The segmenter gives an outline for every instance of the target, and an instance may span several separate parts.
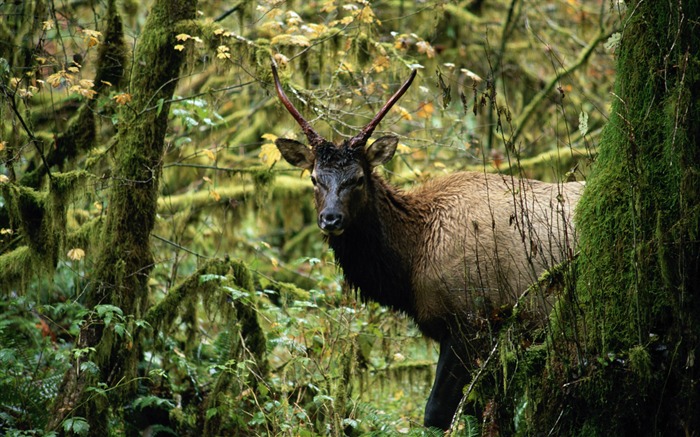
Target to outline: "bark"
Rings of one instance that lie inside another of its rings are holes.
[[[700,3],[696,0],[675,0],[670,2],[628,1],[626,19],[618,52],[618,73],[610,119],[602,134],[598,157],[577,212],[577,228],[581,239],[575,287],[561,303],[558,321],[553,321],[553,344],[546,367],[542,358],[536,367],[541,373],[527,375],[538,383],[526,385],[531,400],[531,420],[536,430],[554,435],[691,435],[700,428],[699,364],[695,361],[700,344],[700,152],[700,99],[700,74],[698,68],[700,40],[697,24],[700,17]]]
[[[120,113],[118,143],[114,159],[114,171],[108,211],[101,238],[102,243],[86,304],[88,308],[108,304],[121,308],[125,317],[131,320],[142,318],[148,294],[148,279],[153,263],[149,240],[155,221],[169,106],[185,55],[174,49],[178,27],[195,18],[197,0],[157,0],[150,11],[143,33],[137,45],[132,67],[133,75],[130,86],[133,102]],[[81,331],[78,347],[95,349],[89,357],[99,371],[95,373],[83,370],[77,360],[65,376],[60,393],[54,404],[54,413],[49,429],[57,430],[68,415],[86,418],[90,435],[102,435],[107,428],[108,408],[118,409],[133,390],[138,348],[133,346],[128,336],[119,336],[101,320],[93,318],[85,321]],[[109,390],[102,392],[91,389],[98,383],[104,383]]]

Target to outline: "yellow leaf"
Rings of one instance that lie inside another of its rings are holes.
[[[0,235],[10,235],[13,233],[12,229],[8,228],[3,228],[1,229],[0,230]],[[5,175],[0,175],[0,182],[2,181],[1,178],[1,177]]]
[[[302,35],[290,35],[284,34],[273,37],[269,44],[273,45],[289,45],[302,46],[306,47],[311,45],[309,39]]]
[[[71,260],[76,261],[82,260],[85,256],[85,252],[83,249],[79,248],[73,248],[68,251],[67,255]]]
[[[227,59],[231,57],[230,53],[229,52],[230,50],[228,46],[224,45],[221,45],[217,47],[217,58],[220,59]]]
[[[281,159],[281,154],[275,144],[271,143],[267,143],[262,145],[261,150],[259,157],[264,165],[270,168],[277,162]]]
[[[402,143],[399,143],[397,147],[397,151],[401,154],[408,154],[412,152],[411,148]]]
[[[187,41],[191,36],[187,34],[183,33],[176,35],[176,40],[181,41]]]
[[[55,73],[50,75],[47,79],[47,81],[52,87],[56,88],[60,86],[61,82],[61,76],[59,73]]]
[[[290,26],[297,26],[303,22],[302,18],[296,12],[292,11],[287,11],[287,25]]]
[[[324,1],[322,8],[321,7],[321,12],[328,12],[326,13],[334,12],[337,8],[335,0],[329,0],[325,2]]]
[[[354,67],[351,63],[343,61],[340,66],[340,68],[341,70],[349,73],[353,73],[354,71]]]
[[[289,60],[290,59],[281,54],[278,53],[273,56],[279,67],[285,66],[288,64]]]
[[[466,74],[469,78],[476,82],[481,82],[482,80],[482,78],[480,76],[473,72],[465,68],[462,68],[461,71],[462,72]]]
[[[394,106],[393,111],[398,112],[403,119],[410,121],[412,120],[412,115],[404,108],[401,106],[398,105]]]
[[[101,32],[89,29],[82,29],[82,33],[89,37],[96,38],[98,38],[103,35],[102,34]]]
[[[46,20],[48,21],[43,21],[42,30],[46,31],[54,28],[54,21],[52,20]]]
[[[266,140],[267,140],[272,143],[274,143],[277,139],[278,137],[274,134],[270,133],[266,133],[261,136],[261,137]]]
[[[132,98],[131,94],[127,93],[121,93],[116,95],[112,98],[116,101],[116,103],[120,105],[124,105],[130,102],[131,102]]]
[[[390,65],[390,58],[387,56],[381,56],[377,58],[376,58],[373,64],[372,68],[377,72],[381,72],[388,68]]]
[[[434,112],[434,107],[433,103],[429,102],[424,102],[419,108],[417,112],[418,117],[426,119],[431,117]]]
[[[204,149],[204,153],[213,161],[215,161],[216,160],[216,156],[214,152],[212,150],[208,149]]]
[[[0,174],[0,183],[5,183],[9,182],[9,180],[8,176],[4,175],[5,174]]]
[[[174,49],[178,51],[183,51],[185,47],[185,46],[181,44],[178,44],[174,46]]]
[[[32,91],[28,90],[25,88],[21,88],[17,90],[20,98],[29,98],[33,97],[34,93]]]
[[[320,36],[324,34],[328,29],[325,25],[321,24],[319,24],[309,23],[309,24],[303,27],[302,29],[306,31],[311,37],[311,38],[315,38]]]
[[[0,151],[3,151],[5,149],[7,142],[5,141],[0,141]]]
[[[210,195],[215,199],[213,200],[217,201],[217,202],[221,200],[221,197],[219,193],[214,190],[210,190]]]
[[[416,45],[419,53],[425,54],[429,58],[433,58],[435,55],[435,49],[428,42],[424,41],[420,41],[416,43]]]
[[[61,71],[63,72],[58,72],[50,75],[47,79],[47,82],[54,88],[58,88],[61,84],[62,79],[64,75],[65,71]]]
[[[78,67],[76,66],[70,66],[69,68],[68,66],[68,71],[69,71],[73,73],[78,73],[80,71]]]

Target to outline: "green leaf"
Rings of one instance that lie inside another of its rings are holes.
[[[611,35],[609,39],[605,42],[604,47],[606,50],[611,51],[616,51],[620,44],[621,40],[621,33],[617,32]]]
[[[90,361],[86,361],[81,363],[80,362],[80,367],[79,367],[81,372],[86,372],[90,374],[95,375],[99,374],[99,369],[97,365],[94,362]]]
[[[231,298],[231,299],[235,301],[248,296],[251,295],[247,292],[233,288],[229,286],[224,286],[223,288],[227,291],[228,291]]]
[[[586,112],[582,111],[579,115],[579,131],[582,137],[586,135],[588,131],[588,115]]]
[[[87,435],[89,428],[89,424],[84,418],[80,417],[75,417],[67,419],[63,423],[63,427],[64,431],[68,432],[72,432],[78,435]]]
[[[199,276],[199,283],[201,284],[214,280],[225,280],[226,278],[225,276],[214,274],[204,274]]]
[[[155,396],[144,396],[136,399],[133,403],[134,408],[139,409],[143,409],[149,407],[156,407],[165,410],[169,410],[175,408],[175,405],[172,401]]]
[[[156,115],[160,115],[161,112],[163,107],[164,101],[163,97],[157,100],[157,110]]]

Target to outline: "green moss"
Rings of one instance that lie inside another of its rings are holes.
[[[350,40],[352,41],[353,52],[357,60],[359,66],[363,67],[372,61],[372,42],[366,33],[361,32]]]
[[[677,418],[697,424],[696,414],[690,412],[700,401],[696,392],[685,389],[693,385],[684,363],[698,349],[699,327],[688,321],[700,318],[700,306],[687,304],[688,293],[700,279],[696,261],[700,252],[697,244],[688,244],[690,234],[697,235],[698,173],[700,158],[696,144],[700,134],[694,120],[699,115],[697,103],[698,78],[681,67],[689,58],[697,60],[700,37],[686,25],[669,33],[669,27],[680,22],[678,6],[660,2],[632,4],[619,52],[618,75],[610,120],[603,131],[598,157],[577,210],[577,227],[580,237],[576,287],[558,307],[552,322],[555,354],[550,355],[550,370],[557,370],[555,384],[541,394],[540,404],[544,406],[535,420],[545,424],[557,423],[556,431],[563,435],[612,435],[635,432],[647,435],[680,433],[683,427]],[[673,354],[652,353],[647,345],[652,336],[661,350],[677,347]],[[683,1],[683,11],[698,11],[698,1]],[[558,405],[546,403],[546,397],[559,400]],[[566,393],[555,387],[567,386]]]
[[[28,281],[36,278],[36,272],[33,267],[35,263],[30,250],[27,246],[21,246],[10,252],[0,255],[0,291],[7,292],[18,289],[23,289]]]
[[[651,357],[647,349],[642,346],[638,345],[633,347],[629,351],[629,367],[641,380],[646,381],[650,380],[652,376],[652,362]]]
[[[123,27],[121,18],[116,6],[116,0],[109,0],[107,11],[107,25],[104,34],[103,43],[99,46],[97,67],[98,66],[95,78],[95,91],[102,93],[105,88],[110,89],[119,89],[124,73],[125,66],[128,64],[127,60],[128,48],[124,40]],[[125,4],[124,8],[129,9]]]

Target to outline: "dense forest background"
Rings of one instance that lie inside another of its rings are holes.
[[[587,180],[588,200],[581,205],[581,254],[538,284],[562,299],[546,329],[531,333],[509,319],[474,363],[475,381],[467,391],[465,414],[450,432],[459,435],[619,435],[624,431],[647,435],[697,435],[697,318],[699,183],[695,85],[698,80],[697,1],[644,2],[564,0],[364,1],[51,1],[0,2],[0,432],[6,435],[380,435],[428,433],[420,425],[437,357],[436,345],[422,338],[410,320],[371,303],[362,303],[348,290],[316,226],[310,184],[306,175],[282,162],[273,141],[278,137],[299,138],[300,130],[276,98],[271,81],[270,63],[277,62],[287,92],[320,133],[335,140],[354,135],[414,68],[419,70],[416,82],[377,130],[401,136],[398,156],[381,171],[397,185],[408,188],[427,179],[458,170],[507,173],[550,181]]]

